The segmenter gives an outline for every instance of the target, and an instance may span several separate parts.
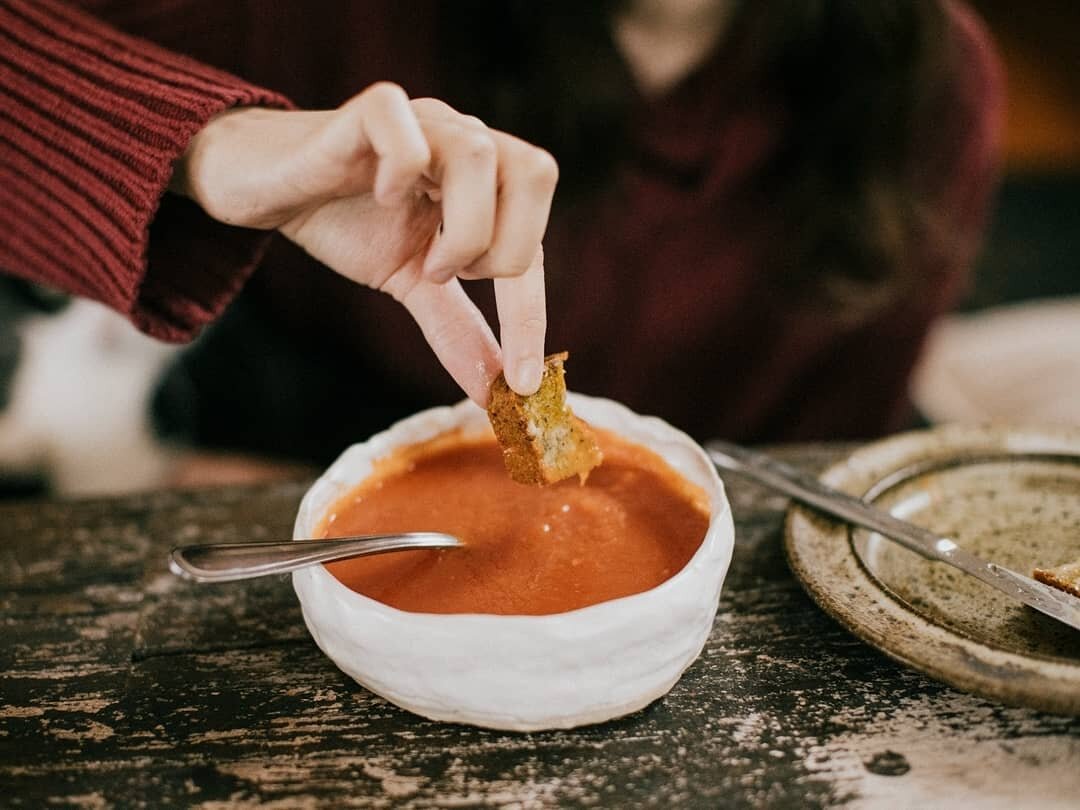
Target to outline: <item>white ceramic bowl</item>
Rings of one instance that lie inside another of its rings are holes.
[[[320,564],[292,574],[306,624],[317,644],[341,669],[365,687],[404,708],[428,718],[517,731],[571,727],[604,721],[638,710],[666,693],[700,652],[712,628],[720,592],[733,549],[733,524],[723,485],[703,451],[688,436],[656,418],[639,416],[615,402],[570,394],[570,404],[579,417],[656,451],[678,472],[707,491],[712,515],[704,541],[683,570],[649,591],[562,613],[538,616],[411,613],[392,608],[346,588]],[[294,538],[311,537],[330,506],[372,472],[372,462],[401,446],[423,441],[456,427],[468,434],[490,432],[485,412],[468,401],[422,412],[345,451],[305,495],[295,525]]]

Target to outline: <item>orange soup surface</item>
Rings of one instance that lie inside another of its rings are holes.
[[[336,503],[322,520],[317,537],[428,530],[448,532],[464,540],[465,548],[397,552],[331,563],[325,567],[348,588],[404,611],[432,613],[551,614],[649,590],[680,571],[700,546],[709,522],[707,495],[670,468],[657,454],[604,431],[597,431],[605,461],[590,473],[584,485],[574,478],[543,488],[514,483],[508,476],[495,440],[467,439],[452,435],[403,449],[379,462],[373,475]]]

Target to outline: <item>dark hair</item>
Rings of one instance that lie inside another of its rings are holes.
[[[722,47],[729,49],[737,72],[730,79],[776,100],[787,114],[784,140],[756,176],[756,187],[776,210],[786,234],[768,260],[771,279],[808,302],[824,302],[857,317],[896,297],[911,278],[904,271],[907,252],[927,226],[920,191],[909,168],[914,129],[938,88],[945,61],[945,16],[940,0],[743,0],[734,11]],[[611,37],[611,17],[620,5],[612,0],[586,2],[510,0],[500,3],[460,0],[445,4],[440,27],[445,56],[447,93],[457,105],[551,150],[562,166],[559,195],[573,199],[589,193],[625,154],[632,81]]]
[[[788,226],[772,259],[778,281],[814,300],[840,304],[839,310],[858,318],[904,293],[915,276],[904,272],[909,250],[935,230],[910,160],[918,125],[926,126],[928,111],[939,91],[945,63],[944,12],[938,0],[803,0],[796,2],[749,2],[731,32],[746,81],[756,80],[777,97],[790,117],[784,140],[759,177],[760,186],[779,207],[780,221]]]
[[[463,0],[440,3],[441,64],[448,70],[443,78],[448,99],[456,106],[479,116],[490,124],[551,150],[562,167],[558,194],[575,198],[607,176],[620,156],[632,94],[631,79],[611,37],[611,18],[620,4],[614,0],[590,0],[586,2],[514,0],[493,3],[488,0]]]

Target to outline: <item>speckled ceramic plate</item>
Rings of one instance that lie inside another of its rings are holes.
[[[1080,714],[1080,633],[1016,602],[1006,595],[942,563],[928,561],[877,534],[839,524],[803,507],[792,507],[786,524],[786,549],[791,568],[818,604],[861,638],[900,661],[956,687],[1005,702],[1062,713]],[[823,473],[822,480],[834,487],[872,500],[897,516],[951,538],[971,552],[1029,575],[1035,566],[1046,567],[1080,559],[1080,429],[1009,429],[997,427],[946,426],[932,430],[902,434],[864,447]]]

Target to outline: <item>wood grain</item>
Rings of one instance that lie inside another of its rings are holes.
[[[781,547],[784,500],[738,480],[729,480],[738,543],[713,634],[702,655],[667,697],[623,720],[569,732],[510,734],[424,721],[377,699],[342,674],[318,651],[306,633],[290,582],[282,578],[208,587],[183,583],[166,572],[165,555],[172,545],[193,542],[261,540],[288,537],[303,484],[156,494],[112,500],[0,505],[0,622],[0,805],[16,807],[521,807],[952,807],[1072,806],[1080,790],[1080,721],[997,705],[962,694],[898,665],[851,637],[810,602],[784,564]],[[813,471],[840,455],[841,447],[802,446],[781,451],[786,460]]]

